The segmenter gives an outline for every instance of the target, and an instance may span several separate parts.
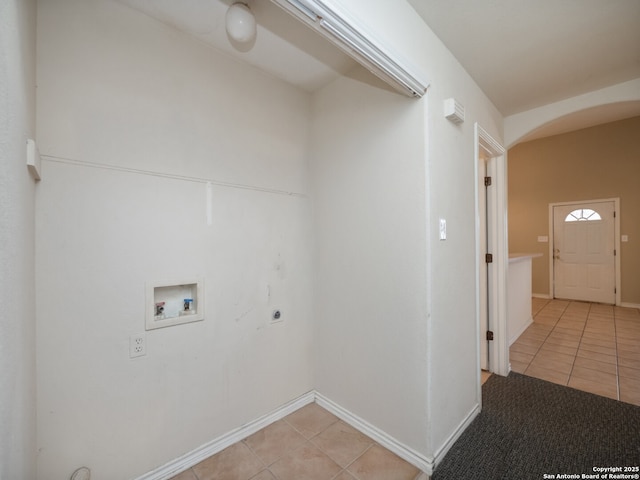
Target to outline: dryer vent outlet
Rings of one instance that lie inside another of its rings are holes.
[[[70,480],[90,480],[91,474],[91,472],[89,468],[85,467],[80,467],[71,475]]]

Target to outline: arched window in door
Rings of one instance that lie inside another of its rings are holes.
[[[576,209],[568,214],[565,219],[565,222],[586,221],[590,221],[601,220],[601,216],[595,211],[591,209]]]

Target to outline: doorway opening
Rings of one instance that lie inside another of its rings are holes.
[[[620,305],[620,287],[619,198],[598,200],[567,202],[550,204],[550,230],[552,237],[550,244],[550,296],[554,298]]]
[[[481,370],[507,376],[509,371],[508,342],[506,327],[507,310],[506,283],[508,264],[508,252],[506,214],[506,168],[505,149],[486,132],[477,122],[475,126],[476,204],[476,275],[477,281],[476,298],[478,353],[478,390],[480,395]]]

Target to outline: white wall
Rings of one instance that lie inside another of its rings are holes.
[[[476,322],[475,187],[474,125],[476,121],[497,140],[501,138],[503,118],[451,54],[405,2],[346,0],[333,2],[381,36],[390,48],[426,74],[431,84],[423,100],[402,99],[353,79],[343,78],[314,97],[314,207],[318,240],[317,275],[318,281],[317,336],[322,339],[317,362],[319,390],[431,461],[441,453],[458,428],[478,404],[478,334]],[[457,127],[443,117],[443,100],[454,96],[466,108],[466,121]],[[448,240],[438,241],[438,218],[447,219]]]
[[[270,411],[313,388],[311,259],[312,242],[307,168],[310,96],[234,61],[149,18],[112,1],[49,0],[38,5],[38,139],[44,159],[43,176],[37,197],[38,437],[40,478],[67,478],[80,465],[90,466],[93,479],[135,478]],[[129,335],[144,331],[145,281],[199,277],[205,280],[206,320],[147,332],[147,356],[129,359]],[[206,180],[213,180],[212,225],[206,222]],[[269,325],[272,308],[282,308],[284,323]]]
[[[119,4],[105,1],[53,0],[41,2],[38,17],[38,139],[45,161],[37,202],[38,359],[40,476],[65,478],[79,465],[91,466],[96,479],[138,476],[314,388],[336,403],[374,425],[428,461],[437,456],[477,404],[478,334],[476,325],[474,121],[499,140],[502,117],[445,48],[404,1],[388,16],[386,1],[343,0],[345,7],[376,29],[432,80],[426,99],[412,100],[362,81],[357,71],[311,97],[211,50]],[[206,321],[147,333],[148,355],[129,360],[128,337],[144,329],[144,283],[158,278],[199,276],[206,280]],[[466,107],[466,122],[458,127],[443,119],[442,100],[454,96]],[[205,180],[214,180],[213,225],[206,225]],[[286,322],[271,327],[266,323],[273,306],[282,308]],[[447,218],[449,239],[437,241],[437,218]],[[313,189],[309,191],[307,161],[311,153]],[[309,192],[313,191],[315,224],[311,224]],[[314,240],[316,268],[311,267]]]
[[[26,167],[26,139],[35,137],[35,53],[36,33],[35,29],[36,7],[35,0],[3,0],[0,4],[0,280],[0,391],[0,479],[34,479],[36,475],[35,465],[36,443],[36,409],[35,332],[34,197],[35,187]]]
[[[338,80],[314,97],[314,139],[313,146],[314,214],[316,222],[317,265],[316,384],[318,391],[351,412],[413,449],[422,452],[426,451],[427,406],[426,251],[424,164],[424,117],[421,103],[388,91],[374,88],[346,78]]]
[[[502,116],[457,61],[429,30],[425,40],[421,60],[426,63],[431,80],[428,101],[428,171],[430,252],[429,259],[429,290],[431,298],[429,348],[430,433],[430,453],[438,460],[462,421],[467,417],[480,399],[476,389],[479,372],[478,336],[475,301],[478,282],[476,275],[476,197],[475,152],[474,123],[478,123],[498,142],[502,137]],[[465,122],[456,126],[443,116],[443,100],[453,97],[465,107]],[[447,241],[439,240],[438,219],[445,219],[447,223]]]

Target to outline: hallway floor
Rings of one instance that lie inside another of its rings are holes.
[[[316,404],[312,403],[203,461],[171,480],[420,480],[428,478],[414,467]],[[532,298],[532,311],[535,320],[510,348],[510,360],[513,371],[640,406],[640,310],[581,302]],[[490,374],[483,372],[482,378],[483,384]]]
[[[313,402],[256,433],[216,454],[177,476],[171,480],[416,480],[427,478],[415,467],[396,456]]]
[[[535,320],[510,347],[510,358],[512,370],[516,372],[640,406],[640,310],[585,302],[532,298],[532,311]]]

